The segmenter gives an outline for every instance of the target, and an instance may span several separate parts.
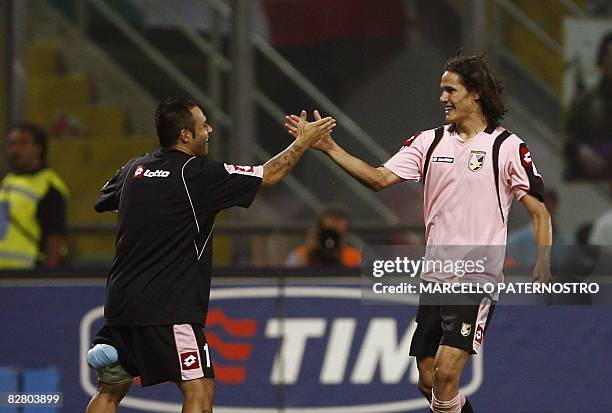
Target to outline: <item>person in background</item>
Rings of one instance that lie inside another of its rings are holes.
[[[46,158],[47,150],[47,141],[45,133],[36,125],[24,122],[14,125],[9,131],[7,138],[7,146],[9,170],[0,184],[0,269],[31,269],[37,266],[52,268],[59,266],[65,253],[67,187],[58,174],[48,167]]]
[[[310,229],[307,233],[306,242],[292,251],[286,259],[286,267],[326,266],[359,267],[361,260],[361,252],[357,249],[347,245],[347,236],[350,229],[350,219],[345,208],[341,206],[328,206],[319,215],[316,228]]]
[[[605,35],[600,43],[596,58],[596,62],[602,74],[600,82],[592,89],[580,94],[573,100],[566,117],[566,128],[567,140],[565,144],[566,174],[567,179],[589,179],[608,180],[612,175],[612,38],[612,31]]]
[[[612,246],[612,208],[611,208],[593,222],[588,238],[588,244],[593,245],[597,245]],[[610,199],[612,199],[612,182],[609,185],[608,191]]]
[[[596,264],[599,272],[603,275],[610,276],[610,268],[612,268],[612,208],[610,208],[598,218],[593,221],[592,226],[588,235],[588,245],[592,248],[588,249],[592,252],[598,251]],[[612,182],[609,184],[608,191],[610,199],[612,199]]]

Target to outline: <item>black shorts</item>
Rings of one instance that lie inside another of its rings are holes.
[[[109,344],[117,349],[119,356],[119,362],[124,369],[133,376],[140,376],[141,386],[149,386],[164,382],[178,382],[200,378],[215,378],[207,342],[202,329],[202,325],[196,324],[178,324],[176,325],[150,326],[103,326],[94,339],[92,344]]]
[[[411,342],[410,355],[420,359],[436,356],[439,345],[445,345],[464,350],[470,354],[476,354],[483,344],[484,336],[495,308],[495,302],[488,296],[484,294],[474,294],[456,295],[452,296],[453,304],[441,304],[440,294],[425,293],[420,296],[416,320],[417,326]]]

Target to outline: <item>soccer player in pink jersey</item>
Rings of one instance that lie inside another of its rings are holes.
[[[534,282],[550,282],[550,253],[552,230],[550,216],[543,202],[543,181],[534,164],[527,146],[519,137],[499,125],[506,110],[502,95],[503,86],[486,64],[482,56],[463,57],[458,55],[445,65],[440,84],[440,101],[444,108],[445,126],[418,133],[406,140],[400,150],[382,166],[374,167],[348,153],[327,134],[312,147],[326,154],[343,169],[372,190],[377,191],[404,181],[423,182],[425,234],[429,251],[430,246],[493,246],[499,256],[480,274],[466,274],[474,282],[502,282],[503,254],[506,242],[508,213],[515,197],[525,206],[533,222],[534,237],[538,246],[538,259],[533,272]],[[486,294],[470,305],[442,305],[432,301],[430,296],[422,293],[416,319],[417,325],[409,354],[416,357],[419,374],[419,389],[430,402],[433,413],[473,413],[471,405],[459,391],[460,377],[469,356],[477,353],[482,345],[485,331],[494,309],[494,302]],[[458,276],[425,271],[420,277],[426,282],[459,282]],[[296,138],[299,116],[288,115],[286,125],[289,133]],[[319,112],[315,111],[315,118],[320,119]]]

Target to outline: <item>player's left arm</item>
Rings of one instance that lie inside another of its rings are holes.
[[[65,250],[66,220],[66,200],[60,191],[52,186],[39,203],[37,210],[37,215],[43,238],[41,243],[42,255],[42,266],[52,268],[60,266]]]
[[[526,208],[532,221],[534,238],[538,249],[537,253],[538,257],[533,272],[534,281],[544,283],[549,282],[552,277],[550,270],[550,253],[552,242],[552,225],[550,215],[544,203],[534,196],[528,193],[519,200]]]
[[[44,242],[44,258],[43,265],[44,267],[53,268],[60,266],[63,255],[63,251],[65,246],[65,236],[58,234],[49,234],[46,238]]]
[[[117,213],[119,208],[119,202],[124,183],[127,178],[127,174],[131,173],[132,169],[135,165],[135,163],[142,157],[137,157],[131,159],[117,171],[110,180],[109,179],[100,190],[100,194],[94,208],[98,213],[106,212],[108,211]]]

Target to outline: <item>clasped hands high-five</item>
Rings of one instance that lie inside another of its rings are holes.
[[[314,121],[310,123],[307,119],[307,115],[306,111],[302,110],[300,116],[292,114],[286,116],[285,126],[289,134],[294,137],[297,141],[302,142],[308,146],[325,152],[325,151],[333,142],[331,138],[331,131],[336,126],[335,119],[330,117],[322,118],[318,110],[314,110]]]

